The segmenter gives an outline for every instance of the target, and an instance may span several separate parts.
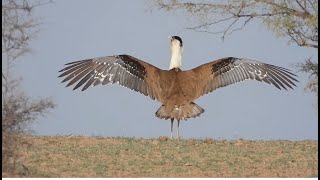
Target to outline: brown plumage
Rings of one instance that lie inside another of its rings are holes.
[[[60,71],[62,74],[58,77],[66,77],[62,82],[70,81],[67,86],[75,84],[74,90],[78,88],[82,87],[82,91],[92,86],[118,83],[120,85],[141,93],[158,101],[162,104],[156,113],[157,118],[171,119],[171,139],[172,137],[172,124],[174,119],[178,120],[178,126],[180,120],[185,120],[189,118],[193,118],[199,115],[205,111],[193,102],[195,100],[201,96],[213,91],[218,88],[246,80],[251,79],[271,84],[280,89],[292,88],[297,80],[294,78],[295,74],[291,73],[288,69],[248,59],[230,57],[217,60],[202,65],[190,70],[184,71],[180,70],[182,47],[182,41],[178,36],[173,36],[171,40],[172,52],[172,56],[170,70],[162,70],[154,66],[136,58],[128,55],[108,56],[95,58],[68,63],[66,67]]]

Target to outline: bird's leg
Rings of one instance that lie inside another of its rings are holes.
[[[179,128],[180,120],[177,120],[177,124],[178,122],[177,127],[177,138],[180,139],[179,130]]]
[[[173,138],[173,126],[174,118],[171,118],[171,141]]]

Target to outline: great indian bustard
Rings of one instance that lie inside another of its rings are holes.
[[[288,69],[264,63],[258,61],[241,58],[229,57],[216,60],[199,66],[193,69],[184,71],[180,70],[183,46],[182,39],[178,36],[172,36],[170,41],[171,45],[171,60],[169,70],[162,70],[150,64],[129,55],[121,55],[100,57],[77,61],[66,64],[68,66],[58,72],[63,72],[59,77],[67,76],[62,82],[70,81],[66,87],[78,82],[73,89],[75,90],[83,85],[82,90],[83,91],[92,86],[118,83],[120,85],[141,93],[158,101],[162,104],[155,114],[158,118],[171,120],[171,140],[172,136],[173,121],[177,119],[177,138],[180,138],[179,133],[179,126],[180,120],[185,120],[189,118],[195,118],[205,111],[192,101],[195,100],[201,96],[213,91],[218,88],[249,79],[265,82],[273,85],[279,89],[283,88],[287,90],[287,86],[293,90],[292,86],[296,86],[293,81],[298,82],[293,76],[297,76]]]

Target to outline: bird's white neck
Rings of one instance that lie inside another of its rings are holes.
[[[169,70],[173,69],[174,68],[180,68],[182,64],[181,62],[182,56],[182,47],[174,45],[171,48],[171,52],[172,52],[171,56],[171,60]]]

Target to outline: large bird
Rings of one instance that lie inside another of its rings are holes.
[[[60,78],[66,76],[62,82],[69,81],[67,87],[77,82],[74,88],[74,90],[82,86],[82,91],[86,90],[88,87],[92,86],[118,83],[120,85],[141,93],[158,101],[162,104],[155,114],[158,118],[171,120],[171,138],[172,140],[173,122],[177,119],[177,137],[179,140],[179,126],[180,120],[185,120],[189,118],[195,118],[205,111],[193,102],[199,97],[215,90],[215,89],[239,82],[250,79],[268,83],[279,89],[286,89],[297,85],[293,82],[298,82],[293,76],[297,76],[285,68],[253,60],[233,57],[222,58],[199,66],[193,69],[184,71],[180,69],[183,49],[183,40],[178,36],[172,36],[170,41],[171,47],[171,60],[169,70],[162,70],[146,62],[129,55],[120,55],[100,57],[77,61],[66,64],[68,66],[58,72],[61,72]]]

